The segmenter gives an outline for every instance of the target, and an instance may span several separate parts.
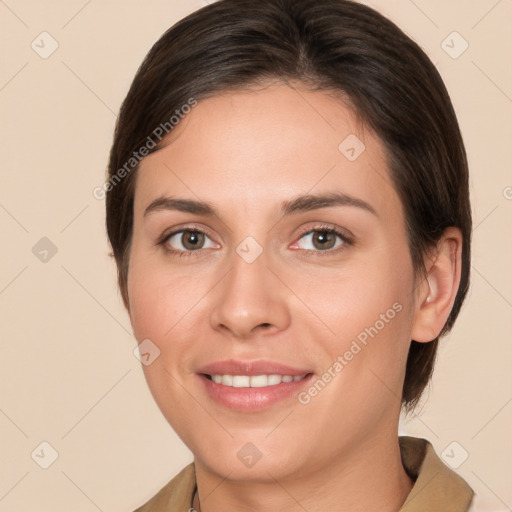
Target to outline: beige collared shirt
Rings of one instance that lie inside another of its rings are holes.
[[[405,502],[398,512],[468,512],[473,498],[474,492],[465,481],[453,471],[446,466],[436,454],[432,446],[428,441],[418,438],[404,436],[399,438],[402,461],[405,469],[415,483]],[[191,512],[193,498],[196,486],[194,462],[187,466],[145,504],[133,512]]]

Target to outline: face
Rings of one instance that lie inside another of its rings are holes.
[[[152,393],[165,417],[195,455],[196,464],[232,478],[255,480],[305,475],[367,449],[387,436],[395,442],[402,387],[415,310],[414,277],[401,202],[391,184],[384,149],[378,138],[360,126],[351,110],[338,99],[320,92],[276,84],[263,89],[226,94],[199,102],[173,131],[169,145],[144,159],[138,172],[135,196],[133,236],[128,277],[129,313],[136,338],[159,356],[143,368]]]

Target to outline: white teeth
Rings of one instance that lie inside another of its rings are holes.
[[[260,375],[256,376],[251,376],[250,379],[250,387],[264,387],[268,385],[268,377],[265,375]]]
[[[268,375],[268,385],[273,385],[280,384],[281,382],[281,375]]]
[[[232,386],[233,384],[233,376],[229,375],[222,375],[222,379],[221,383],[224,385],[228,386]]]
[[[294,381],[298,381],[304,378],[306,374],[293,376],[289,375],[282,375],[272,374],[270,375],[258,375],[254,376],[238,375],[211,375],[213,382],[227,386],[240,388],[261,387],[271,386]]]
[[[250,387],[250,377],[248,376],[240,376],[236,375],[238,376],[233,376],[232,381],[233,388],[234,387]]]

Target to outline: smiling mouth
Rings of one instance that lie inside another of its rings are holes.
[[[217,384],[228,387],[243,388],[258,388],[270,386],[275,386],[283,383],[296,382],[303,379],[310,374],[304,373],[306,374],[292,376],[292,375],[269,374],[255,375],[227,375],[213,374],[215,375],[204,374],[207,379]]]

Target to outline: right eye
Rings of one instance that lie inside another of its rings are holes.
[[[201,249],[216,248],[220,247],[205,233],[198,230],[186,229],[174,232],[168,235],[162,242],[170,252],[183,253],[196,251]]]

